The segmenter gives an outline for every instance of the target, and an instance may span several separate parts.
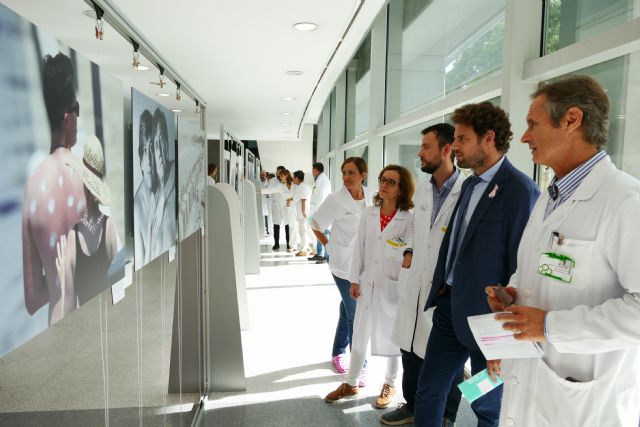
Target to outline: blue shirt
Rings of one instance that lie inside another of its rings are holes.
[[[445,181],[440,189],[438,189],[432,176],[430,181],[432,186],[433,204],[431,218],[431,227],[437,217],[437,216],[447,197],[450,193],[460,173],[459,169],[455,168],[453,175]]]
[[[481,181],[475,185],[464,217],[460,224],[459,240],[455,243],[453,238],[456,234],[455,224],[457,223],[457,219],[461,212],[457,211],[453,222],[454,226],[451,232],[447,257],[447,261],[450,258],[454,244],[459,244],[463,241],[466,230],[475,209],[482,195],[485,191],[490,182],[495,176],[502,165],[504,159],[503,155],[498,162],[478,177]],[[452,260],[451,269],[446,279],[447,284],[452,286],[455,268],[455,260]],[[456,256],[460,256],[458,252]]]

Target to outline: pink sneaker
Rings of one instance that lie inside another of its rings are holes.
[[[335,356],[332,359],[333,364],[337,372],[341,374],[347,373],[348,369],[348,364],[346,360],[345,354],[339,354]]]
[[[366,381],[367,373],[366,368],[363,368],[361,371],[359,376],[357,380],[357,383],[359,387],[366,387]]]

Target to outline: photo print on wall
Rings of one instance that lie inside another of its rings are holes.
[[[101,72],[99,67],[0,4],[0,92],[7,107],[0,110],[0,165],[0,231],[2,238],[0,249],[5,267],[0,283],[0,357],[10,352],[114,284],[108,274],[125,234],[124,218],[123,127],[122,82]]]
[[[176,119],[171,111],[136,90],[132,88],[133,158],[134,225],[135,270],[139,269],[167,251],[176,244],[176,155],[175,151],[176,129]]]
[[[205,136],[204,131],[194,124],[180,118],[178,122],[178,158],[179,212],[179,230],[180,242],[203,227],[205,188],[204,150]]]

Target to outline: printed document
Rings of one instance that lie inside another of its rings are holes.
[[[503,329],[503,322],[497,321],[494,317],[496,313],[473,316],[468,317],[468,322],[472,333],[480,349],[487,360],[504,359],[533,358],[538,358],[542,357],[542,350],[536,343],[528,341],[518,341],[513,337],[514,333]]]

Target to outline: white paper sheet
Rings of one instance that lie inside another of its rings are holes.
[[[468,322],[472,333],[480,349],[487,360],[504,359],[533,358],[538,358],[542,357],[542,352],[539,346],[533,342],[527,341],[518,341],[513,336],[513,332],[504,330],[502,327],[503,323],[494,319],[496,312],[484,315],[472,316],[468,317]]]

